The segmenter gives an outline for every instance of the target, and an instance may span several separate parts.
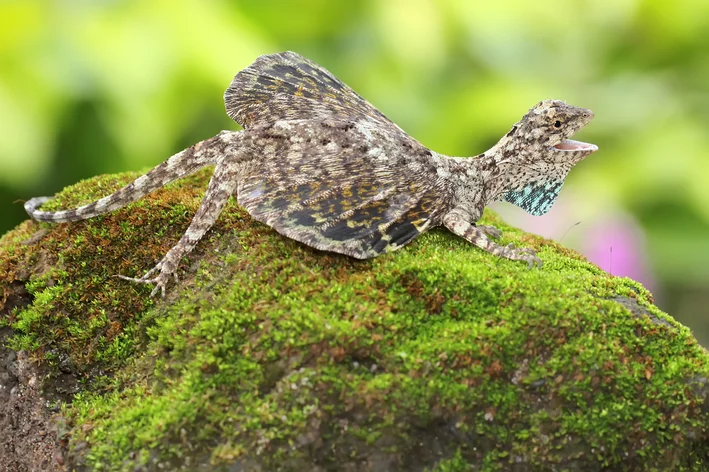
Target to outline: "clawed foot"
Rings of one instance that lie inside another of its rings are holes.
[[[171,273],[163,270],[163,264],[160,263],[139,278],[134,278],[121,275],[116,275],[116,277],[133,282],[143,284],[156,284],[150,295],[151,297],[155,296],[158,291],[160,291],[163,298],[165,297],[167,283],[169,282]],[[178,282],[178,278],[176,273],[172,272],[175,282]],[[159,271],[161,272],[156,276],[151,278],[152,275]]]
[[[504,257],[511,260],[524,261],[528,263],[530,269],[542,266],[542,261],[536,255],[535,251],[529,248],[517,248],[511,243],[503,248],[499,255],[500,257]]]
[[[493,226],[485,225],[476,225],[476,228],[480,230],[489,237],[496,239],[500,238],[502,234],[501,230],[500,230]]]

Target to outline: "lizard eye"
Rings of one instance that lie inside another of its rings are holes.
[[[562,122],[559,120],[558,120],[554,122],[554,127],[556,128],[560,128],[562,126]]]

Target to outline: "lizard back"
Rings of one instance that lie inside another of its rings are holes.
[[[400,247],[431,226],[439,224],[444,184],[437,177],[430,151],[411,137],[355,92],[325,69],[295,53],[285,52],[260,57],[250,66],[237,74],[225,94],[226,113],[243,126],[253,141],[252,149],[259,154],[241,174],[237,190],[238,202],[254,217],[289,237],[319,249],[333,251],[359,258],[368,258]]]
[[[247,131],[253,141],[251,148],[263,153],[248,164],[241,173],[237,189],[238,201],[254,218],[267,224],[282,234],[318,249],[337,252],[364,259],[399,248],[430,227],[438,225],[443,208],[441,198],[445,190],[436,175],[433,163],[423,157],[430,157],[430,151],[421,148],[420,155],[407,154],[413,150],[404,148],[399,141],[392,141],[390,135],[381,135],[374,129],[362,129],[347,121],[291,120],[257,127]]]

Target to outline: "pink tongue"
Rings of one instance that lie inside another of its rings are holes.
[[[556,149],[563,150],[586,150],[591,148],[590,144],[582,142],[570,140],[565,140],[560,143],[554,146]]]

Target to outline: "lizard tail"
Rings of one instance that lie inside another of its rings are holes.
[[[83,206],[73,209],[52,212],[37,210],[41,205],[52,199],[51,197],[35,197],[26,202],[24,207],[29,216],[35,220],[58,223],[82,220],[119,209],[137,200],[159,188],[171,182],[189,175],[207,166],[215,164],[222,153],[228,140],[224,139],[226,132],[222,132],[217,136],[198,143],[172,156],[167,160],[153,168],[147,173],[110,195]]]

